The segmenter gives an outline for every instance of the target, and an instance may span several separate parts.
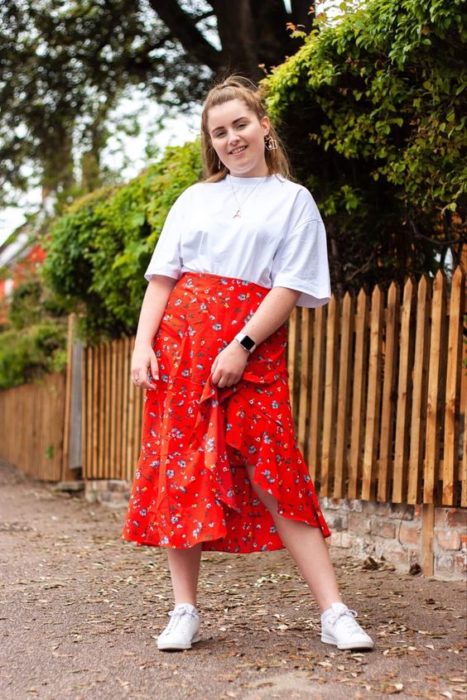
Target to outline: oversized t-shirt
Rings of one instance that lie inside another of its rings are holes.
[[[145,275],[149,281],[153,275],[164,275],[178,279],[183,272],[201,272],[246,280],[267,287],[285,287],[301,292],[296,302],[299,307],[318,307],[328,302],[331,294],[325,228],[315,201],[307,188],[277,175],[265,177],[228,177],[216,183],[200,182],[186,189],[175,202],[167,217]],[[239,208],[241,216],[235,216]]]

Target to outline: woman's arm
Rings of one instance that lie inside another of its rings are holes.
[[[295,306],[301,292],[283,287],[274,287],[267,294],[252,317],[241,330],[251,337],[258,346],[261,343],[283,324],[287,320]]]
[[[131,365],[131,376],[134,383],[141,387],[148,389],[155,389],[154,380],[158,380],[158,363],[152,347],[152,341],[158,329],[167,304],[170,293],[176,282],[176,278],[160,275],[155,275],[148,284],[141,308]],[[150,373],[153,379],[147,378]]]
[[[296,304],[300,292],[284,287],[274,287],[267,294],[251,318],[241,330],[251,337],[257,345],[261,343],[283,324],[287,320]],[[220,388],[236,384],[241,378],[248,359],[248,352],[234,339],[216,358],[211,369],[211,381]]]

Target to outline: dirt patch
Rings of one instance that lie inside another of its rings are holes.
[[[399,574],[387,567],[370,568],[335,549],[332,553],[345,602],[358,611],[362,624],[376,640],[377,649],[369,653],[340,652],[319,642],[319,610],[286,551],[244,555],[203,553],[199,600],[203,638],[190,652],[164,653],[157,651],[154,639],[168,621],[167,612],[172,606],[170,581],[163,549],[139,547],[119,539],[124,513],[86,502],[81,495],[55,493],[52,486],[33,481],[6,464],[0,466],[0,697],[4,700],[31,698],[70,699],[121,698],[142,699],[274,700],[377,698],[395,694],[402,698],[465,698],[464,670],[465,590],[463,584]]]

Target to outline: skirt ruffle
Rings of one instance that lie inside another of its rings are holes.
[[[287,329],[286,323],[261,344],[250,357],[240,383],[232,387],[218,389],[210,380],[210,370],[216,356],[246,323],[269,290],[252,282],[202,273],[184,273],[174,286],[154,342],[160,375],[157,389],[146,393],[143,422],[142,447],[121,537],[141,544],[181,549],[202,543],[202,549],[238,553],[275,550],[284,547],[271,515],[253,491],[245,466],[254,466],[254,483],[277,498],[279,514],[320,528],[325,538],[330,535],[305,461],[297,445],[290,405],[286,359]]]

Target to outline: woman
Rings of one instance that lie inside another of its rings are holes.
[[[355,621],[356,613],[342,603],[325,539],[330,535],[305,463],[296,441],[290,406],[286,361],[287,319],[295,306],[318,307],[330,299],[329,275],[324,225],[310,192],[290,180],[287,159],[254,85],[235,75],[209,91],[202,114],[202,144],[206,180],[186,189],[170,210],[146,274],[149,283],[142,306],[132,361],[132,382],[147,390],[141,451],[122,537],[140,544],[166,547],[175,601],[168,626],[157,639],[159,650],[189,649],[199,638],[200,620],[196,604],[197,584],[202,550],[242,553],[288,548],[322,611],[322,641],[342,649],[371,649],[375,644]]]

